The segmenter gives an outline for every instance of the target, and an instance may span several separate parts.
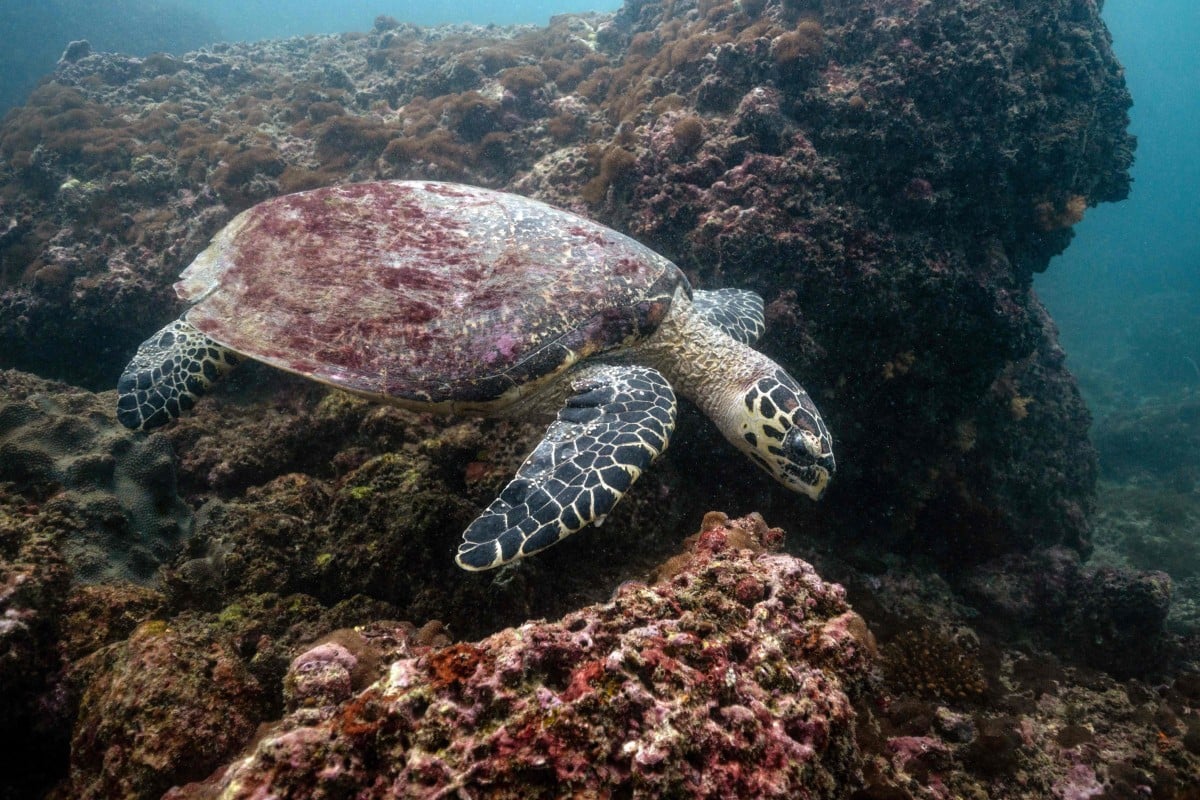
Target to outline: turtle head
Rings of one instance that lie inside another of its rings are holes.
[[[753,460],[785,486],[816,500],[820,498],[835,471],[831,437],[816,407],[805,390],[783,370],[778,368],[770,375],[761,377],[744,392],[740,428],[741,438],[735,441]]]

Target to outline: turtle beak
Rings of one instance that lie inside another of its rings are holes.
[[[826,436],[822,437],[798,425],[787,432],[782,447],[786,460],[783,471],[783,482],[792,489],[807,496],[814,501],[820,499],[836,470],[836,464],[831,445]]]

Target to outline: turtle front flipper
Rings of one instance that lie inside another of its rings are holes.
[[[692,303],[695,310],[709,323],[719,328],[737,341],[753,346],[765,331],[764,303],[762,297],[755,292],[732,288],[725,288],[714,290],[694,290]]]
[[[456,558],[458,564],[469,571],[490,569],[549,547],[589,524],[602,522],[634,481],[666,448],[675,425],[676,402],[673,390],[660,373],[647,367],[599,365],[584,368],[570,381],[573,393],[548,429],[546,435],[496,500],[467,528]]]
[[[238,363],[238,356],[215,342],[181,318],[169,324],[141,344],[119,380],[117,414],[119,421],[129,429],[151,430],[165,424],[193,406],[197,398],[205,393],[214,381]]]

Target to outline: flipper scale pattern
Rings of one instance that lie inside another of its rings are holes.
[[[543,438],[496,500],[467,528],[456,559],[460,566],[470,570],[490,569],[544,549],[589,524],[600,524],[628,489],[667,447],[676,420],[676,396],[667,381],[655,369],[639,366],[599,365],[583,369],[572,381],[572,394]]]

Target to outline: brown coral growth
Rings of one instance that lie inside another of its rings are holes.
[[[887,686],[894,694],[911,695],[933,700],[967,702],[981,699],[988,687],[982,664],[976,654],[948,635],[927,626],[900,633],[883,647],[883,667]]]
[[[822,54],[824,49],[824,32],[819,21],[809,19],[801,21],[794,30],[780,35],[772,43],[772,54],[777,64],[781,66],[794,64],[805,60],[814,59]]]
[[[618,185],[627,176],[631,174],[636,163],[636,156],[630,151],[621,147],[612,147],[605,151],[600,161],[598,174],[584,186],[581,192],[581,196],[587,203],[594,205],[602,202],[611,186]]]
[[[1065,199],[1056,202],[1047,200],[1039,203],[1035,206],[1035,210],[1037,225],[1040,230],[1048,232],[1071,227],[1082,221],[1088,205],[1087,198],[1079,194],[1070,194]]]

